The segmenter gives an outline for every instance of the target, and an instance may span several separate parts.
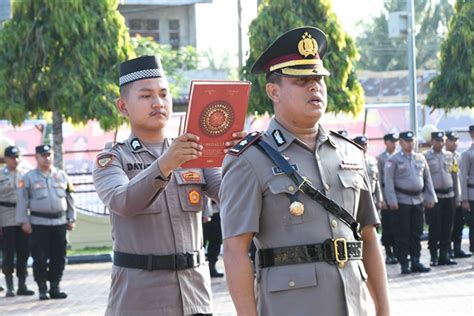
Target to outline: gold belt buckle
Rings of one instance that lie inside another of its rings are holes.
[[[303,179],[302,183],[298,186],[298,190],[304,193],[301,188],[302,188],[302,187],[305,183],[309,183],[307,184],[312,185],[311,181],[306,177],[303,177]]]
[[[347,241],[343,238],[333,239],[334,246],[335,260],[338,265],[340,268],[344,268],[345,264],[348,260],[348,254]],[[340,258],[338,248],[338,243],[342,243],[344,251],[343,256],[344,257]]]

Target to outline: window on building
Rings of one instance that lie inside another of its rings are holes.
[[[173,19],[169,20],[169,42],[172,48],[176,49],[180,47],[180,21],[176,19]]]
[[[139,35],[143,37],[152,37],[158,43],[160,38],[159,33],[159,19],[147,19],[143,20],[139,19],[129,19],[128,23],[130,30],[130,35],[133,37]]]

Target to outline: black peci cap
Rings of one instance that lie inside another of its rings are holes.
[[[431,135],[431,139],[434,140],[440,141],[444,140],[445,134],[445,132],[443,131],[435,131],[437,132],[432,132]]]
[[[447,131],[446,134],[447,139],[451,140],[455,140],[454,141],[459,139],[458,133],[454,131]]]
[[[41,146],[37,146],[35,147],[35,151],[37,154],[50,153],[51,153],[51,146],[49,145],[39,145]]]
[[[358,144],[358,145],[363,146],[367,145],[368,141],[367,137],[365,136],[358,136],[354,138],[353,141]]]
[[[469,132],[474,132],[474,125],[470,125],[469,128]]]
[[[393,133],[388,133],[383,136],[383,140],[386,141],[392,141],[394,142],[398,141],[398,138],[397,134]]]
[[[399,138],[404,140],[407,141],[413,141],[415,138],[414,132],[412,131],[407,131],[399,133]]]
[[[9,146],[5,148],[4,153],[4,157],[8,157],[15,158],[20,156],[20,152],[18,147],[14,146]]]
[[[322,76],[328,76],[331,74],[324,68],[322,60],[327,50],[327,42],[326,35],[319,29],[309,26],[304,26],[287,32],[277,38],[261,55],[252,66],[251,73],[256,74],[269,74],[275,72],[281,75],[295,77]]]
[[[120,77],[119,82],[121,87],[129,83],[140,80],[152,78],[157,78],[164,77],[164,72],[162,67],[161,62],[158,56],[143,56],[130,60],[126,61],[120,64]]]

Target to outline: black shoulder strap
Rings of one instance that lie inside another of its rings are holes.
[[[360,225],[348,211],[334,201],[329,198],[313,186],[311,182],[305,177],[300,175],[288,162],[282,155],[267,143],[261,139],[259,139],[254,144],[274,162],[276,166],[280,168],[297,186],[300,191],[308,195],[312,199],[320,204],[329,212],[335,216],[348,226],[351,229],[356,240],[361,240],[360,229]]]

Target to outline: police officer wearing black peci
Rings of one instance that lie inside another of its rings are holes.
[[[17,146],[7,146],[4,151],[5,163],[5,167],[0,175],[0,230],[3,230],[3,243],[4,241],[2,270],[5,276],[7,288],[6,297],[15,297],[13,275],[16,260],[16,272],[18,279],[18,286],[17,295],[33,295],[34,291],[29,290],[26,285],[27,269],[27,260],[29,256],[28,240],[28,236],[22,231],[21,226],[16,223],[16,216],[17,188],[22,185],[22,178],[27,170],[23,168],[20,162],[20,152]]]
[[[462,235],[463,230],[465,223],[464,216],[465,212],[461,206],[461,203],[459,202],[456,207],[454,218],[452,237],[452,248],[450,251],[450,258],[467,258],[472,256],[472,253],[461,249]],[[454,158],[452,171],[459,176],[459,167],[461,156],[457,150],[459,142],[459,137],[457,132],[453,131],[446,131],[446,150],[452,153]]]
[[[37,168],[26,173],[22,187],[19,188],[16,215],[17,222],[22,224],[22,228],[24,232],[31,235],[30,243],[33,259],[33,274],[39,290],[39,300],[45,300],[50,298],[61,299],[68,297],[66,293],[61,291],[59,286],[65,265],[66,247],[66,231],[74,229],[75,215],[72,192],[73,188],[65,172],[52,166],[51,148],[48,144],[35,147]],[[47,285],[48,279],[50,283],[49,296]]]
[[[428,243],[431,256],[431,266],[442,265],[452,265],[456,263],[448,254],[452,231],[456,202],[460,201],[459,186],[459,180],[457,176],[457,172],[453,172],[454,158],[452,153],[443,149],[445,142],[445,134],[442,130],[431,133],[431,140],[432,148],[424,154],[426,158],[438,201],[430,212],[429,231]]]
[[[384,198],[381,210],[381,218],[382,234],[381,241],[384,246],[386,255],[386,264],[394,264],[398,263],[395,239],[395,211],[389,209],[387,205],[384,190],[384,165],[387,160],[396,153],[396,145],[398,141],[398,136],[394,133],[389,133],[383,136],[384,144],[387,149],[377,157],[377,164],[379,172],[380,182],[381,187]]]
[[[421,249],[421,236],[423,232],[423,215],[424,211],[423,206],[427,208],[432,208],[437,201],[427,163],[425,158],[422,154],[414,152],[415,134],[411,131],[407,131],[399,134],[401,151],[390,157],[385,164],[384,171],[385,195],[389,209],[396,211],[396,242],[399,259],[402,274],[407,274],[411,272],[429,272],[430,268],[425,267],[420,261]],[[410,255],[411,263],[411,268],[409,270],[408,255]]]

